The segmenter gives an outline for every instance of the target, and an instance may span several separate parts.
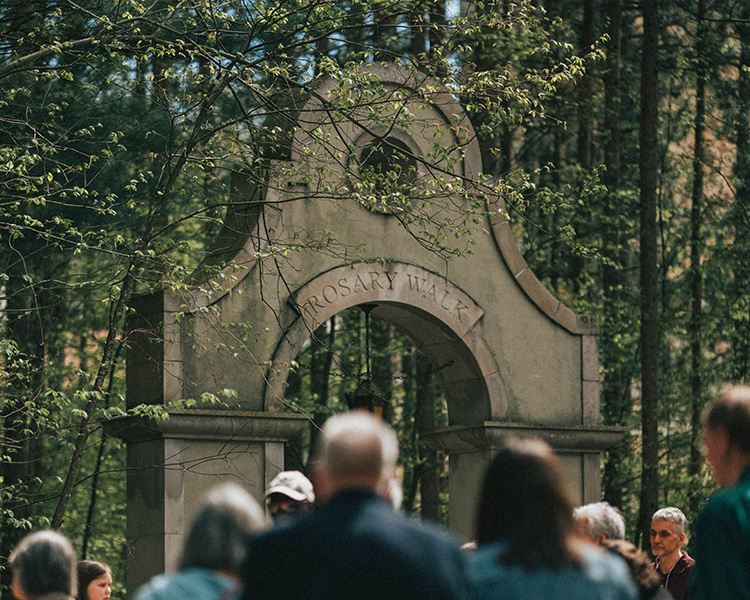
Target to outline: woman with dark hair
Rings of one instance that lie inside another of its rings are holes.
[[[8,562],[12,574],[11,591],[16,600],[73,600],[76,593],[76,558],[71,543],[62,535],[50,529],[29,534],[22,539],[9,557]]]
[[[111,569],[108,565],[97,561],[89,560],[84,560],[79,562],[77,567],[78,583],[78,600],[109,600],[111,595],[111,586],[113,581]]]
[[[560,462],[546,443],[537,439],[508,439],[492,462],[486,474],[480,499],[476,530],[477,550],[471,554],[472,578],[478,600],[559,600],[637,600],[638,593],[634,582],[622,560],[587,543],[578,537],[573,512],[573,501],[565,482]]]

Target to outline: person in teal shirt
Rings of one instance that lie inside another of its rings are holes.
[[[637,600],[639,596],[634,579],[626,563],[618,556],[590,543],[579,535],[573,513],[572,493],[565,479],[561,462],[547,443],[535,438],[507,438],[487,470],[481,492],[476,522],[477,549],[470,553],[470,579],[475,600]]]
[[[266,527],[265,513],[257,501],[243,488],[235,483],[225,483],[211,490],[192,522],[184,542],[179,568],[176,572],[157,575],[137,590],[134,596],[134,600],[238,600],[243,590],[240,574],[245,564],[249,540]]]
[[[693,553],[695,564],[689,584],[693,600],[750,600],[750,386],[733,386],[721,394],[708,409],[704,422],[704,435],[706,458],[714,473],[715,481],[723,488],[714,493],[700,512],[694,528]]]

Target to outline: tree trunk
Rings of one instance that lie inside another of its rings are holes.
[[[310,455],[314,451],[320,430],[328,416],[326,408],[328,404],[330,374],[333,358],[332,346],[335,340],[335,316],[325,324],[320,326],[313,334],[312,341],[310,372],[310,379],[311,393],[320,410],[314,410],[312,418],[312,426],[310,438]]]
[[[657,219],[657,182],[658,88],[657,65],[659,34],[658,0],[643,0],[642,6],[644,27],[641,70],[640,152],[639,168],[640,182],[640,226],[641,344],[642,466],[639,519],[636,539],[645,546],[648,542],[648,531],[652,516],[658,506],[658,399],[659,317]]]
[[[733,284],[730,288],[732,301],[741,305],[733,312],[732,357],[732,381],[747,383],[750,379],[750,321],[748,301],[750,294],[750,229],[750,6],[746,3],[742,3],[742,12],[736,26],[740,43],[740,66],[737,78],[736,115],[734,124],[736,135],[736,161],[733,173],[736,181],[736,192],[734,205],[731,210],[730,226],[733,231],[734,242],[730,250],[733,260]]]
[[[325,58],[327,58],[330,51],[330,41],[327,35],[319,38],[315,44],[315,49],[314,53],[315,61],[315,75],[317,76],[321,75],[321,71],[320,67],[321,61]]]
[[[593,168],[593,155],[592,151],[593,143],[594,122],[592,109],[594,96],[594,75],[591,71],[594,67],[589,64],[577,87],[579,91],[577,151],[578,164],[585,170]],[[583,20],[580,43],[584,53],[596,42],[597,0],[583,0]]]
[[[620,359],[621,349],[617,341],[628,324],[622,297],[623,278],[621,269],[624,257],[621,221],[621,202],[618,196],[620,185],[620,90],[622,37],[621,32],[622,10],[621,0],[613,0],[608,4],[609,20],[606,71],[604,76],[605,96],[604,126],[606,139],[603,145],[606,170],[604,176],[604,182],[608,189],[609,214],[605,215],[602,229],[604,249],[616,264],[604,264],[602,272],[603,302],[603,318],[601,334],[602,361],[605,367],[602,385],[602,410],[604,423],[608,425],[622,425],[624,418],[632,411],[632,400],[629,392],[631,381]],[[603,478],[603,494],[606,501],[619,508],[623,507],[624,474],[621,467],[623,459],[630,451],[630,441],[626,438],[610,450],[605,464]]]
[[[437,463],[438,456],[436,452],[428,449],[421,439],[422,435],[436,429],[435,408],[435,396],[432,384],[432,366],[429,360],[421,353],[417,353],[416,376],[417,383],[415,425],[420,439],[419,444],[419,450],[421,469],[419,481],[421,500],[421,517],[440,522],[440,476]]]
[[[371,319],[371,328],[372,378],[374,383],[381,393],[383,398],[390,402],[393,390],[393,381],[394,373],[392,352],[390,350],[390,343],[394,336],[395,331],[393,326],[383,321]]]
[[[373,36],[373,52],[375,61],[393,61],[397,54],[398,37],[397,32],[397,16],[399,15],[394,14],[395,4],[392,4],[374,13]]]
[[[425,14],[420,2],[409,12],[410,35],[410,48],[409,53],[411,57],[417,64],[421,64],[427,52],[427,25],[425,21]]]
[[[706,13],[705,0],[698,0],[697,9],[696,72],[696,110],[694,124],[693,182],[692,188],[690,262],[691,315],[689,327],[691,370],[690,376],[691,386],[691,444],[689,468],[689,502],[691,512],[696,515],[700,507],[701,499],[698,493],[698,480],[703,464],[703,459],[700,444],[700,422],[704,403],[702,365],[702,347],[703,313],[702,309],[703,281],[701,258],[703,251],[702,210],[704,191],[704,130],[706,90],[706,66],[705,57],[706,37],[705,17]]]
[[[447,6],[446,0],[434,0],[429,5],[429,18],[430,22],[429,35],[429,53],[431,58],[434,59],[438,57],[436,49],[441,48],[445,40],[447,20],[446,18]],[[440,62],[437,71],[437,76],[445,76],[447,73],[441,54],[439,58]]]
[[[107,437],[102,427],[101,438],[98,449],[91,484],[89,504],[83,537],[80,559],[84,561],[87,557],[89,543],[91,536],[91,532],[94,531],[96,519],[95,512],[98,493],[99,489],[98,485]],[[105,409],[110,408],[114,379],[115,367],[123,346],[119,344],[113,359],[112,368],[109,375],[109,382],[105,397]]]

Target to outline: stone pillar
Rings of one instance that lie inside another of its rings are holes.
[[[474,522],[484,474],[503,438],[509,435],[539,437],[551,445],[561,458],[562,464],[576,501],[582,504],[600,500],[600,472],[599,463],[600,453],[617,443],[625,432],[623,428],[593,426],[538,426],[505,422],[486,422],[473,426],[453,426],[434,431],[424,436],[431,448],[444,450],[449,453],[449,525],[451,530],[462,539],[469,540],[474,538]]]
[[[197,410],[172,412],[166,420],[125,417],[105,423],[106,433],[124,439],[127,444],[127,536],[129,553],[126,583],[131,596],[139,586],[156,574],[174,571],[179,563],[184,536],[207,491],[218,484],[231,481],[241,485],[262,503],[263,493],[271,479],[284,468],[284,443],[302,432],[308,422],[306,418],[294,415],[242,412]]]

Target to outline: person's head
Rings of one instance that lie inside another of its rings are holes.
[[[620,511],[606,502],[595,502],[578,507],[574,512],[574,516],[579,534],[585,539],[595,544],[599,544],[608,539],[625,539],[625,521]]]
[[[661,578],[653,568],[650,559],[646,553],[640,550],[633,544],[621,539],[609,539],[603,541],[601,545],[606,548],[618,554],[624,559],[628,566],[638,587],[640,593],[640,597],[645,600],[652,597],[655,592],[661,585]]]
[[[319,499],[324,502],[338,492],[347,489],[370,489],[388,499],[390,480],[394,477],[398,453],[398,443],[394,430],[380,419],[365,411],[354,411],[333,416],[326,421],[319,437],[317,456],[314,465],[314,479]]]
[[[650,532],[650,540],[652,553],[657,557],[661,557],[679,555],[681,546],[685,543],[686,517],[680,509],[673,507],[661,508],[653,514]]]
[[[44,594],[57,593],[75,596],[77,592],[76,559],[75,552],[67,538],[53,530],[44,530],[27,535],[19,543],[9,557],[8,564],[12,573],[12,593],[19,600],[31,600]]]
[[[89,560],[82,560],[77,564],[78,588],[78,600],[109,600],[111,593],[111,586],[113,581],[111,569],[108,565],[97,561]]]
[[[311,510],[315,501],[315,495],[312,484],[308,478],[299,471],[282,471],[273,479],[265,493],[266,502],[269,512],[274,519]]]
[[[576,565],[580,563],[580,549],[573,516],[573,501],[564,477],[561,465],[551,448],[542,440],[530,438],[510,438],[505,441],[486,472],[481,493],[476,524],[476,539],[479,546],[501,540],[507,542],[507,549],[499,559],[506,563],[519,563],[531,569],[542,567],[558,568],[564,565]]]
[[[733,485],[737,482],[742,472],[750,463],[750,386],[736,385],[725,390],[708,408],[704,418],[704,437],[707,460],[711,466],[717,483],[722,486]]]
[[[184,543],[180,569],[200,567],[239,575],[245,559],[248,536],[265,527],[265,513],[256,500],[240,486],[235,484],[224,484],[210,491],[203,505],[193,520]]]

